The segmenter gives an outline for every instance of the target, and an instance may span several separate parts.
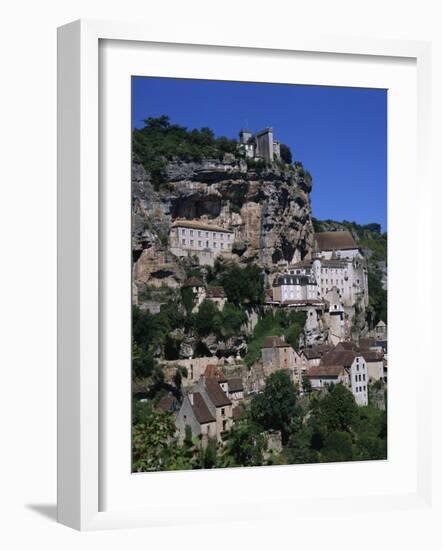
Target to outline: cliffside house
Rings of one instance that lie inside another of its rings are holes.
[[[380,320],[375,327],[374,332],[374,333],[376,340],[387,340],[387,327],[386,323],[382,320]]]
[[[223,310],[224,306],[227,301],[227,297],[225,293],[224,288],[220,286],[213,287],[207,287],[206,294],[205,298],[213,302],[221,312]]]
[[[244,151],[246,158],[255,159],[262,159],[271,162],[275,159],[280,159],[280,142],[274,139],[273,134],[273,128],[268,127],[253,134],[250,130],[242,129],[239,133],[239,148]]]
[[[211,224],[207,222],[199,220],[188,220],[176,219],[173,223],[171,228],[169,240],[169,248],[171,253],[178,257],[197,256],[201,265],[213,265],[215,257],[224,253],[230,254],[234,240],[234,233],[229,229]]]
[[[279,336],[267,336],[264,340],[261,349],[261,355],[264,373],[265,377],[279,370],[286,370],[292,379],[293,383],[298,384],[301,382],[302,370],[303,363],[300,357],[294,349]]]
[[[319,365],[309,369],[305,376],[309,379],[313,389],[320,389],[331,384],[342,383],[352,392],[356,402],[360,406],[364,406],[368,404],[368,370],[366,362],[362,354],[354,349],[346,349],[354,344],[347,342],[348,346],[343,346],[340,344],[324,355],[321,359]]]
[[[200,279],[196,277],[191,277],[183,283],[183,288],[191,288],[194,296],[194,305],[192,312],[197,312],[201,304],[205,299],[212,301],[220,311],[224,308],[227,298],[223,287],[218,286],[214,287],[206,287]]]
[[[359,300],[368,306],[368,283],[366,261],[349,231],[334,231],[315,234],[314,248],[311,259],[295,263],[289,266],[286,273],[279,274],[274,280],[273,291],[273,300],[287,306],[293,300],[316,300],[320,302],[327,298],[328,293],[335,288],[344,307],[353,307]]]

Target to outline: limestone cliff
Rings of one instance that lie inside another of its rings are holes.
[[[184,281],[186,274],[182,263],[168,251],[168,240],[171,223],[177,218],[196,219],[207,219],[211,223],[234,230],[235,236],[232,259],[240,263],[256,262],[268,273],[274,271],[280,263],[293,262],[304,258],[310,253],[313,241],[313,230],[310,201],[311,179],[299,162],[287,167],[282,163],[267,165],[235,159],[232,155],[225,155],[224,160],[204,160],[200,162],[171,161],[166,166],[167,181],[156,191],[150,177],[141,164],[134,162],[132,175],[134,282],[138,291],[142,290],[146,285],[178,287]]]

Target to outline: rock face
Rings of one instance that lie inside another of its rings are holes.
[[[159,190],[155,190],[149,175],[140,164],[134,163],[132,175],[133,193],[133,272],[136,291],[142,291],[145,285],[177,287],[184,281],[185,273],[179,259],[168,252],[167,247],[171,223],[177,218],[195,219],[202,218],[213,224],[229,227],[236,233],[232,259],[240,263],[256,262],[268,273],[274,271],[278,264],[295,262],[309,255],[313,245],[313,231],[310,201],[311,181],[305,174],[301,165],[284,167],[274,165],[270,167],[254,166],[248,167],[245,162],[226,157],[224,161],[206,160],[199,163],[170,162],[167,167],[167,183]]]

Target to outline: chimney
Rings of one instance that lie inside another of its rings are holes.
[[[188,396],[190,402],[193,407],[194,402],[194,398],[193,393],[189,393]]]

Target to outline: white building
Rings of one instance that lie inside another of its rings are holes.
[[[179,257],[191,256],[195,255],[199,258],[200,264],[207,265],[212,265],[216,256],[223,254],[230,254],[234,240],[234,233],[229,229],[207,223],[197,220],[175,220],[171,227],[170,236],[170,252]]]
[[[368,305],[368,284],[366,262],[349,231],[320,232],[315,235],[315,245],[311,260],[297,262],[289,267],[286,274],[280,274],[275,277],[273,288],[273,300],[283,304],[297,296],[301,296],[306,299],[313,299],[320,300],[327,299],[327,295],[335,288],[344,307],[353,307],[358,301],[362,301],[364,305]],[[288,275],[298,277],[290,279]]]
[[[311,368],[306,375],[312,384],[312,388],[321,388],[332,383],[343,383],[352,393],[358,406],[364,406],[368,405],[368,384],[369,378],[367,364],[362,354],[351,349],[344,349],[340,344],[322,357],[319,366]]]

